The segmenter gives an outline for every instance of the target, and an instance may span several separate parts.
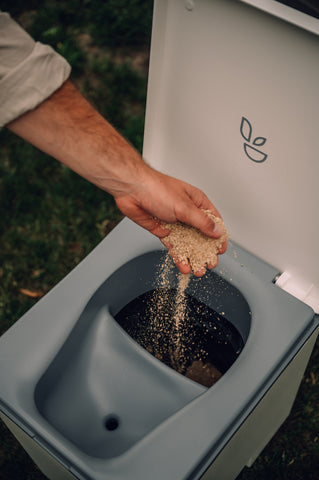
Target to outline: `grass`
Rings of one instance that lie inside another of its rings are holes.
[[[2,210],[1,249],[0,257],[1,265],[0,275],[1,279],[1,316],[0,329],[2,333],[27,309],[31,307],[35,300],[22,293],[22,289],[37,292],[40,296],[48,291],[93,248],[118,221],[121,216],[117,209],[111,196],[97,189],[65,167],[3,130],[0,138],[4,145],[1,152],[0,173],[1,177],[0,190]]]
[[[105,235],[113,228],[122,217],[111,196],[99,190],[60,164],[3,129],[0,133],[0,199],[1,205],[0,238],[0,334],[4,333],[16,320],[84,258]],[[150,0],[115,1],[75,0],[56,2],[49,0],[2,0],[1,8],[13,14],[36,39],[49,43],[69,60],[73,68],[73,80],[94,105],[141,151],[142,147],[148,54],[150,35],[152,4]],[[319,480],[318,403],[319,390],[318,353],[318,342],[306,372],[291,415],[251,468],[245,468],[237,480]],[[0,480],[45,480],[43,476],[2,423],[0,429]]]

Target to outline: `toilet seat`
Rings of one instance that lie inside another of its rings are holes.
[[[184,478],[207,453],[216,456],[232,435],[317,326],[312,309],[271,283],[277,271],[234,244],[220,259],[218,270],[220,275],[240,290],[246,299],[252,311],[251,327],[247,342],[239,358],[222,378],[211,389],[199,388],[199,395],[174,414],[165,420],[131,448],[118,457],[104,460],[94,458],[80,451],[44,419],[37,408],[34,398],[34,393],[38,383],[52,363],[76,324],[81,313],[98,287],[124,263],[140,254],[161,248],[160,242],[154,237],[141,229],[130,221],[125,219],[65,278],[47,295],[45,301],[41,300],[5,334],[1,353],[7,360],[1,375],[12,378],[4,393],[2,404],[3,411],[42,445],[66,464],[69,470],[75,469],[88,475],[94,474],[94,480],[113,478],[121,473],[129,478],[142,478],[140,468],[152,468],[154,478]],[[115,259],[113,253],[115,248],[125,253]],[[173,453],[175,462],[162,462],[159,458],[169,459]],[[30,348],[31,338],[37,348]],[[193,384],[191,380],[182,377],[184,381]],[[15,353],[19,348],[19,358]],[[244,260],[248,267],[242,266]]]
[[[155,7],[144,147],[144,157],[154,167],[195,184],[206,192],[222,213],[232,240],[216,271],[242,293],[251,309],[251,326],[245,347],[236,362],[214,386],[206,390],[164,366],[126,338],[128,347],[114,353],[125,355],[133,351],[144,359],[145,367],[160,371],[163,384],[175,378],[182,390],[192,390],[189,400],[176,412],[169,415],[123,453],[105,458],[97,458],[79,448],[43,415],[35,394],[42,380],[48,396],[55,394],[55,384],[45,383],[57,366],[56,360],[62,352],[67,363],[70,359],[67,341],[79,326],[79,319],[97,290],[115,271],[134,258],[163,247],[155,237],[125,219],[66,277],[17,322],[1,339],[1,410],[32,442],[32,449],[41,449],[63,466],[66,477],[87,480],[149,480],[162,480],[199,479],[205,471],[228,447],[271,392],[278,391],[278,396],[271,394],[270,406],[264,419],[259,417],[255,430],[263,426],[261,433],[266,443],[288,414],[310,354],[318,327],[318,304],[317,206],[319,202],[317,153],[319,149],[317,129],[319,107],[318,103],[319,63],[313,61],[318,52],[318,22],[271,0],[241,1],[208,0],[180,1],[156,0]],[[281,274],[281,287],[294,292],[306,291],[305,299],[310,307],[272,282]],[[248,459],[244,454],[238,463],[237,473],[261,449],[259,444]],[[302,223],[302,248],[296,230],[295,214]],[[123,391],[124,400],[129,402],[129,392]],[[226,471],[228,456],[221,460]],[[89,379],[87,375],[84,384],[86,389]],[[74,349],[78,347],[74,336]]]

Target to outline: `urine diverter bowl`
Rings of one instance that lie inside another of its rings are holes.
[[[190,294],[229,320],[243,338],[244,346],[238,358],[212,387],[207,388],[177,372],[153,356],[130,337],[115,320],[117,313],[131,301],[156,286],[156,266],[164,253],[157,239],[126,218],[65,278],[16,323],[0,340],[1,372],[1,417],[48,478],[65,480],[77,478],[94,480],[119,479],[234,479],[245,465],[250,465],[289,414],[316,338],[318,327],[318,262],[317,251],[318,161],[319,142],[317,133],[319,65],[313,61],[318,50],[318,21],[272,1],[245,2],[161,0],[155,3],[144,147],[144,156],[153,166],[199,186],[211,197],[222,213],[231,235],[230,246],[215,269],[200,279],[192,278],[188,288]],[[179,277],[175,268],[169,275],[168,285],[175,289]]]

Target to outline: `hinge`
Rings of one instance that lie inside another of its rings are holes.
[[[287,272],[283,272],[283,273],[277,276],[274,282],[275,284],[284,290],[297,298],[307,304],[318,314],[319,312],[319,288],[312,283],[299,279]]]

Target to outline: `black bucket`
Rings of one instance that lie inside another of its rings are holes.
[[[185,292],[181,301],[177,288],[158,288],[143,293],[130,302],[115,315],[115,319],[128,334],[139,344],[157,358],[173,369],[199,383],[208,387],[212,386],[230,367],[238,357],[244,346],[244,341],[236,327],[222,315],[191,295]]]

